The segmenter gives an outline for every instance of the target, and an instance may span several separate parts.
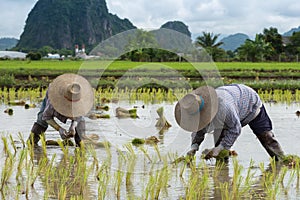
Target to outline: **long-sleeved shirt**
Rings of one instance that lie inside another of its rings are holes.
[[[258,94],[251,88],[245,85],[239,84],[233,84],[231,85],[223,86],[216,88],[216,92],[218,97],[218,111],[216,115],[209,125],[203,129],[199,131],[192,134],[192,148],[196,148],[198,150],[199,146],[202,142],[206,133],[214,131],[216,135],[221,132],[224,136],[221,141],[220,144],[226,148],[224,149],[230,149],[240,134],[242,127],[246,125],[254,119],[259,113],[262,102]]]

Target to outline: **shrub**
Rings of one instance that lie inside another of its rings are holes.
[[[38,53],[33,52],[29,52],[26,56],[26,58],[29,58],[31,60],[41,60],[42,56],[41,53],[37,52]]]
[[[16,84],[16,83],[14,75],[7,74],[3,74],[5,75],[0,76],[0,85],[2,86],[6,86],[10,87]]]

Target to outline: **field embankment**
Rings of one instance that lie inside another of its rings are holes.
[[[224,63],[193,63],[179,62],[153,63],[137,62],[115,61],[68,61],[70,60],[60,61],[44,60],[42,61],[0,61],[0,83],[1,87],[14,87],[18,88],[23,87],[45,87],[57,76],[64,73],[79,73],[89,78],[98,87],[127,87],[131,88],[143,86],[150,87],[160,87],[160,84],[163,88],[186,87],[197,87],[204,84],[209,84],[216,85],[232,83],[245,83],[257,89],[287,89],[294,90],[300,88],[300,63],[236,63],[232,62]]]

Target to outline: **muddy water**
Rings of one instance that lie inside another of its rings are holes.
[[[86,122],[87,134],[96,134],[100,136],[100,141],[108,140],[112,145],[112,170],[120,169],[118,166],[118,155],[117,148],[124,152],[126,148],[122,145],[129,143],[133,138],[145,138],[151,136],[155,136],[160,139],[159,148],[162,156],[172,153],[180,155],[184,155],[189,150],[190,142],[190,133],[183,131],[176,123],[173,114],[175,105],[166,103],[162,104],[149,104],[142,108],[143,102],[138,102],[132,105],[126,102],[122,102],[118,104],[110,104],[110,110],[104,113],[110,114],[111,119],[104,119],[92,120],[86,117]],[[286,154],[295,154],[300,155],[300,119],[296,116],[295,112],[300,109],[300,104],[267,104],[265,106],[273,122],[274,132]],[[26,110],[25,108],[18,106],[13,107],[15,113],[11,116],[3,112],[8,106],[0,105],[0,132],[3,134],[11,134],[15,140],[19,140],[17,134],[20,132],[25,139],[28,137],[31,127],[35,120],[39,107]],[[254,169],[258,167],[259,163],[264,163],[266,169],[269,164],[269,157],[256,138],[248,126],[242,129],[242,133],[232,148],[238,153],[237,159],[244,169],[248,169],[250,161],[254,161]],[[140,196],[145,187],[146,178],[145,174],[150,171],[151,166],[148,161],[138,162],[135,168],[134,186],[130,188],[122,188],[121,195],[125,199],[129,196]],[[164,199],[177,199],[184,196],[185,190],[185,185],[179,177],[175,175],[170,180],[168,191],[160,196]],[[114,109],[119,106],[125,108],[132,108],[137,105],[139,119],[119,119],[115,117]],[[172,127],[163,132],[155,127],[157,115],[156,110],[163,105],[167,120],[172,124]],[[233,166],[230,161],[228,165],[215,181],[227,181],[231,179],[233,171]],[[279,195],[281,199],[295,199],[300,198],[300,195],[295,187],[290,187],[288,195],[282,194]],[[90,192],[89,196],[91,200],[97,197],[97,181],[91,178],[90,183]],[[213,140],[212,135],[208,135],[201,146],[201,150],[213,147]],[[48,150],[49,157],[54,154],[58,155],[58,163],[63,154],[59,148],[49,147]],[[59,134],[49,127],[46,134],[46,139],[59,139]],[[36,184],[36,198],[43,197],[43,183]],[[105,158],[106,153],[104,149],[98,148],[96,151],[100,161]],[[210,197],[216,199],[221,198],[219,193],[212,190],[209,194]],[[107,199],[115,199],[112,185],[111,190],[107,192]],[[146,146],[149,154],[156,155],[154,148]],[[206,163],[213,171],[214,165],[214,161],[206,161]],[[185,175],[186,181],[188,180],[189,172],[187,168]],[[160,167],[164,164],[159,161],[154,167]],[[197,153],[198,157],[197,162],[203,162],[199,159],[200,153]],[[261,176],[258,169],[257,169],[257,177]],[[142,154],[136,147],[137,154]],[[70,124],[63,125],[66,129]],[[4,148],[1,141],[0,149]]]

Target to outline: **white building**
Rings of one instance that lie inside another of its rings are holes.
[[[25,59],[27,54],[25,53],[14,51],[0,51],[0,58],[15,59]]]
[[[59,54],[54,54],[48,53],[47,58],[52,59],[60,59],[61,58]]]

